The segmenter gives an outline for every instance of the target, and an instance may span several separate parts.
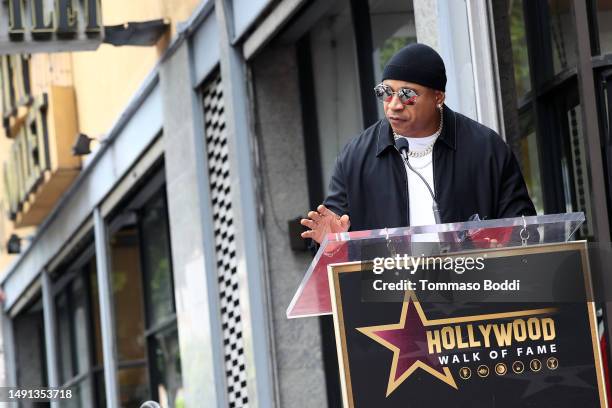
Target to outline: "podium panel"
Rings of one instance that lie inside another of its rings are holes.
[[[452,251],[456,252],[489,247],[493,242],[496,247],[514,247],[528,244],[561,243],[569,240],[585,220],[583,213],[569,213],[526,217],[456,223],[365,231],[355,231],[339,234],[329,234],[321,245],[296,292],[287,310],[287,318],[296,318],[331,314],[332,307],[327,275],[327,266],[337,263],[369,260],[371,256],[380,256],[380,251],[374,253],[368,250],[379,244],[383,246],[390,244],[405,254],[421,255],[423,249],[414,243],[437,241],[437,248],[429,244],[430,256],[438,253]]]
[[[527,245],[454,251],[428,256],[397,256],[383,268],[375,260],[328,264],[328,277],[345,407],[409,408],[414,407],[536,407],[540,408],[607,407],[605,388],[586,243],[581,241],[552,244]]]

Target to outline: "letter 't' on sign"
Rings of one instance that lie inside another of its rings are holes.
[[[100,0],[84,0],[85,6],[85,15],[86,27],[85,31],[89,34],[89,33],[96,34],[101,32],[102,22],[101,24],[100,17],[101,14],[100,9]]]
[[[46,9],[46,0],[32,0],[32,35],[37,38],[47,38],[51,36],[54,31],[54,21],[53,23],[54,16],[53,11]]]

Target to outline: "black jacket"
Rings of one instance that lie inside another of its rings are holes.
[[[433,163],[434,188],[442,223],[467,221],[472,214],[478,214],[481,219],[494,219],[536,214],[517,161],[508,145],[492,130],[444,106],[444,127],[433,148]],[[364,230],[406,226],[410,226],[407,174],[399,152],[395,149],[391,127],[385,118],[376,123],[346,145],[338,157],[324,204],[338,215],[349,214],[352,230]]]

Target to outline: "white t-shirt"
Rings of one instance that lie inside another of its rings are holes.
[[[409,198],[410,224],[411,226],[435,224],[435,219],[432,208],[433,200],[427,187],[417,175],[405,165],[408,178]],[[432,152],[420,158],[409,157],[409,161],[412,167],[423,176],[435,194],[433,175],[433,153]],[[410,151],[418,152],[424,150],[431,144],[435,142],[437,135],[417,138],[413,137],[406,137],[409,143]],[[435,234],[436,240],[437,242],[437,234]]]

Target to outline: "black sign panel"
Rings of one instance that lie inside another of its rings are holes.
[[[345,407],[507,407],[605,407],[605,390],[596,324],[595,308],[592,302],[538,300],[529,295],[530,302],[500,301],[494,297],[492,301],[467,301],[463,293],[461,303],[449,301],[448,290],[434,302],[419,299],[435,299],[435,290],[424,289],[418,285],[403,291],[400,301],[371,300],[363,288],[373,271],[359,263],[330,266],[330,286],[333,292],[335,321]],[[520,284],[525,290],[542,285],[541,278],[551,276],[541,271],[563,257],[563,270],[573,287],[585,293],[590,291],[585,242],[556,245],[486,251],[498,278],[500,265],[515,264],[516,268],[505,268],[501,277],[513,282],[513,275],[521,275]],[[481,279],[486,279],[488,270],[484,268],[480,273]],[[542,257],[550,259],[550,263],[542,262]]]

